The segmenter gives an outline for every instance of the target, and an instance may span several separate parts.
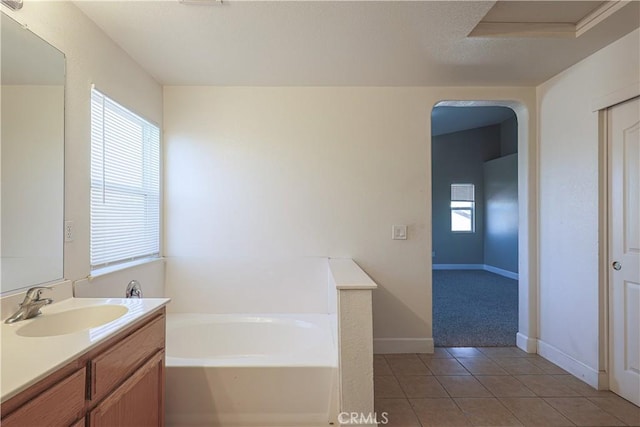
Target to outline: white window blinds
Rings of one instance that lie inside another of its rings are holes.
[[[96,90],[92,88],[91,99],[91,229],[90,247],[91,268],[95,269],[118,263],[159,255],[160,215],[160,131],[158,127],[123,107]]]
[[[451,184],[451,201],[468,201],[472,202],[475,201],[474,188],[474,184]]]

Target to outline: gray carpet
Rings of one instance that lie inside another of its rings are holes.
[[[515,346],[518,320],[518,281],[488,272],[479,270],[433,270],[433,333],[435,346],[451,347],[462,346]]]

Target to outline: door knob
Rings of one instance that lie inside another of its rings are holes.
[[[616,261],[615,260],[612,264],[613,269],[617,271],[621,270],[622,266],[620,262]]]

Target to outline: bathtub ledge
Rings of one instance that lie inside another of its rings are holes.
[[[377,284],[358,266],[356,262],[351,259],[333,258],[328,260],[329,264],[329,268],[334,280],[337,290],[370,290],[377,289]]]

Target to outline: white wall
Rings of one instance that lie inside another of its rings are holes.
[[[539,115],[539,175],[540,303],[540,348],[548,357],[564,361],[564,365],[593,384],[597,383],[597,373],[605,368],[601,350],[603,344],[602,311],[599,304],[600,283],[599,250],[604,247],[604,242],[599,241],[600,207],[606,202],[599,197],[599,136],[598,113],[593,111],[593,106],[608,95],[638,86],[640,77],[640,30],[636,30],[546,82],[537,88]]]
[[[65,219],[75,221],[75,240],[64,245],[64,275],[66,279],[75,280],[86,277],[90,272],[89,250],[90,146],[90,89],[92,83],[103,92],[136,112],[157,123],[162,123],[162,87],[109,38],[71,2],[42,2],[26,1],[20,11],[11,11],[3,6],[2,10],[56,47],[66,55],[65,146]],[[121,295],[126,285],[126,281],[115,283],[107,275],[93,281],[96,286],[113,286],[115,295]],[[144,287],[146,277],[138,276],[136,270],[131,270],[130,278],[138,278]],[[162,269],[163,265],[159,263],[156,268]]]
[[[535,94],[533,88],[319,88],[165,87],[165,226],[167,265],[167,294],[174,299],[170,309],[177,311],[326,311],[326,275],[322,275],[315,260],[326,256],[353,258],[380,286],[374,293],[374,334],[377,339],[409,338],[421,347],[431,336],[430,119],[432,106],[440,100],[490,99],[518,101],[530,110],[531,140],[535,131]],[[391,225],[408,224],[408,241],[391,241]]]

